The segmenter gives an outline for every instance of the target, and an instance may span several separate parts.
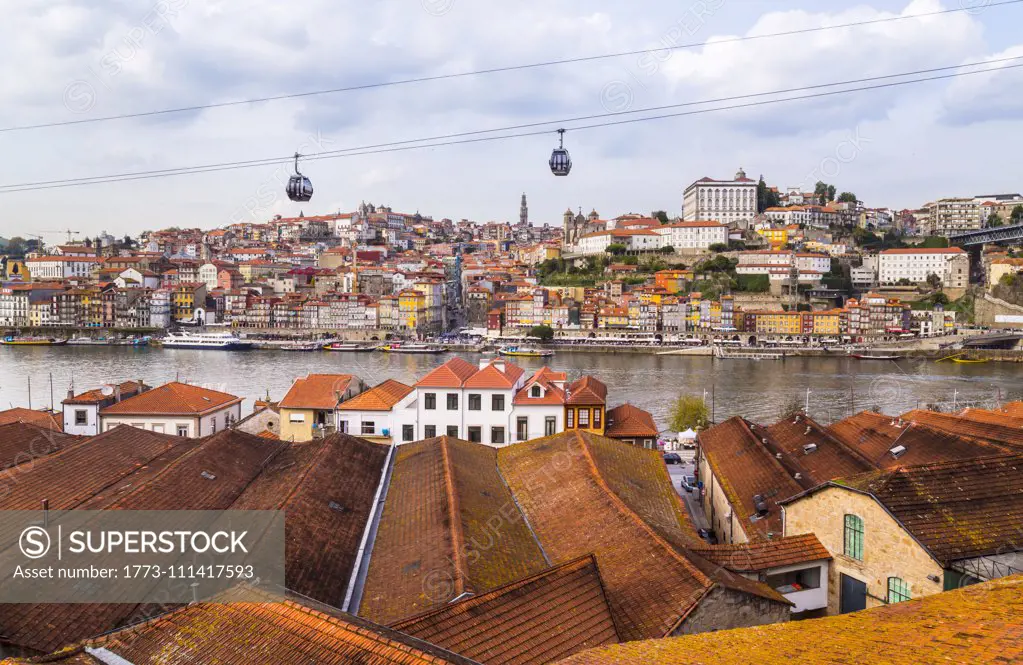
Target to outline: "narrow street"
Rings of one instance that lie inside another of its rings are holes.
[[[688,493],[681,486],[681,481],[684,476],[695,476],[695,469],[693,460],[694,450],[683,450],[679,452],[685,462],[681,465],[671,464],[667,466],[673,487],[683,500],[690,518],[695,528],[711,528],[699,500],[698,489]]]

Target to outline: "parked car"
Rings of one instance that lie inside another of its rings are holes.
[[[677,453],[672,452],[668,452],[663,454],[663,459],[666,464],[682,464],[683,462],[681,456]]]
[[[698,529],[698,535],[704,540],[708,543],[714,545],[718,544],[716,533],[713,529],[704,529],[700,528],[702,529]]]
[[[680,484],[681,488],[685,490],[688,493],[692,493],[696,488],[696,481],[695,476],[687,475],[682,477]]]

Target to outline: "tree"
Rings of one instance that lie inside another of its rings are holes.
[[[725,243],[715,243],[708,247],[709,251],[719,253],[724,252],[729,250],[729,245]]]
[[[849,192],[843,192],[838,196],[837,201],[841,203],[856,203],[858,200],[857,196],[853,193]]]
[[[949,248],[949,242],[947,238],[936,236],[929,236],[920,244],[920,248],[933,249]]]
[[[1018,205],[1013,208],[1010,217],[1010,222],[1012,225],[1023,224],[1023,205]]]
[[[822,181],[818,181],[815,186],[814,196],[819,205],[825,205],[830,202],[835,200],[836,193],[836,189],[834,185],[830,185]]]
[[[780,198],[778,192],[768,187],[761,175],[757,188],[758,212],[763,212],[768,208],[780,206]]]
[[[804,401],[798,396],[792,394],[783,406],[779,414],[781,418],[786,419],[797,414],[802,414],[805,406]]]
[[[627,251],[626,245],[621,243],[610,243],[606,249],[607,253],[617,256],[623,254]]]
[[[550,326],[544,325],[539,325],[531,328],[528,334],[531,337],[537,338],[543,342],[550,342],[554,337],[554,331]]]
[[[670,245],[666,245],[660,248],[659,252],[664,255],[670,255],[675,253],[675,248]]]
[[[1004,225],[1004,221],[1000,215],[996,212],[992,212],[989,216],[987,220],[987,227],[991,228],[995,228],[1000,227]]]
[[[9,239],[7,247],[7,252],[10,257],[15,258],[23,258],[26,252],[26,241],[21,237],[16,236]]]
[[[666,212],[667,211],[659,210],[653,212],[652,215],[653,218],[658,220],[662,225],[668,224],[670,220]]]
[[[926,282],[931,289],[936,291],[942,288],[942,280],[937,274],[931,273],[926,276]]]
[[[690,394],[684,394],[679,396],[670,408],[669,419],[669,426],[671,430],[681,432],[690,429],[705,428],[709,421],[709,410],[706,403],[701,397]]]

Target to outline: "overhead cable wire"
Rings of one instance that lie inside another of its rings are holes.
[[[964,6],[914,14],[893,16],[839,24],[795,29],[780,32],[730,37],[699,42],[673,45],[664,45],[657,47],[499,67],[334,88],[204,104],[120,114],[93,118],[83,118],[0,128],[0,133],[7,133],[108,122],[237,106],[367,90],[479,76],[636,56],[742,42],[763,40],[816,33],[831,30],[860,27],[962,13],[974,14],[980,11],[1021,4],[1023,0],[1000,0],[992,3],[985,0],[983,6]]]

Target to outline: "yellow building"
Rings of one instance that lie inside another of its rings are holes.
[[[829,310],[831,311],[813,312],[808,314],[811,320],[811,324],[809,334],[818,335],[822,335],[839,336],[841,329],[841,313],[837,310]]]
[[[398,304],[398,326],[410,330],[417,330],[420,326],[428,326],[426,300],[426,296],[421,292],[411,289],[405,289],[399,293]]]
[[[366,385],[359,379],[351,375],[343,374],[312,374],[305,378],[297,379],[280,404],[280,439],[285,441],[306,442],[322,437],[336,431],[338,409],[341,404],[364,391]]]
[[[784,247],[789,241],[789,233],[787,228],[770,228],[758,229],[757,233],[766,239],[774,250]]]
[[[797,335],[802,333],[802,313],[798,312],[772,311],[770,312],[759,312],[754,314],[756,322],[756,332],[762,334],[774,334]]]
[[[677,294],[685,291],[686,284],[693,281],[694,277],[693,271],[687,270],[663,270],[655,273],[655,286],[659,287],[671,294]]]
[[[590,376],[584,376],[568,386],[566,403],[565,424],[565,430],[582,430],[601,435],[605,434],[606,422],[606,402],[607,388],[602,382]]]

